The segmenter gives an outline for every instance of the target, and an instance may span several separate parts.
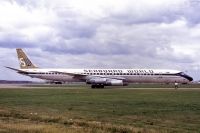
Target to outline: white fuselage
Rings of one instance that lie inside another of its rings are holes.
[[[110,78],[119,80],[123,80],[124,82],[131,83],[182,83],[187,83],[193,80],[190,76],[189,76],[180,71],[174,70],[170,70],[150,69],[42,69],[36,68],[38,69],[19,69],[25,72],[24,73],[18,72],[24,75],[31,76],[29,77],[43,79],[52,81],[71,82],[85,82],[92,77],[93,78],[99,78],[97,77],[106,78]]]

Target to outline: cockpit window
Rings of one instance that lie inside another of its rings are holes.
[[[180,75],[185,75],[185,73],[183,72],[181,72]]]
[[[194,80],[193,79],[193,78],[183,72],[179,72],[181,73],[178,73],[178,75],[187,79],[190,81]]]

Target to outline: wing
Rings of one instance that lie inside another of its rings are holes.
[[[122,77],[108,76],[110,77],[102,75],[91,75],[76,73],[65,72],[55,71],[49,71],[54,73],[65,74],[70,76],[79,77],[86,77],[87,80],[94,79],[100,79],[115,80],[123,80],[124,82],[125,78],[123,77]]]
[[[98,75],[100,76],[96,75],[98,76],[91,75],[93,76],[88,76],[88,79],[101,79],[114,80],[124,80],[122,81],[127,80],[123,77],[121,77],[109,76],[110,77],[106,76]]]

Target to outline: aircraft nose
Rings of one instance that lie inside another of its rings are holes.
[[[191,77],[188,78],[189,81],[193,81],[193,78]]]
[[[184,73],[180,73],[180,77],[181,76],[191,82],[192,80],[193,82],[193,78],[190,76]]]
[[[192,80],[193,82],[193,78],[191,76],[187,75],[184,77],[191,82]]]

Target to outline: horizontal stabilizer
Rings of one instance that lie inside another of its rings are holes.
[[[16,71],[21,71],[18,69],[14,68],[5,66],[5,68],[6,68]]]
[[[5,66],[5,68],[7,68],[18,72],[19,73],[28,73],[19,69],[14,68]]]

